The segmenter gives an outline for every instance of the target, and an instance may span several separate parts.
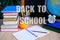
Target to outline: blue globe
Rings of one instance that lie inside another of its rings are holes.
[[[47,0],[46,3],[47,10],[52,14],[60,17],[60,0]]]

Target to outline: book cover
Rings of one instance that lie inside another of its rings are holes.
[[[16,10],[16,6],[7,6],[1,11],[2,13],[7,12],[18,12]]]

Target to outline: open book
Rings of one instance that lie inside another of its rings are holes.
[[[30,28],[25,29],[21,31],[13,33],[13,37],[14,35],[17,39],[18,40],[34,40],[38,38],[38,37],[42,37],[48,34],[49,32],[49,31],[41,27],[41,26],[36,25],[34,26],[33,26]]]

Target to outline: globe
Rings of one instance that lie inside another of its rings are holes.
[[[60,0],[47,0],[46,3],[46,7],[48,11],[52,14],[60,17]]]

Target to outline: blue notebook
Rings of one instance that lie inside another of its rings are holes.
[[[60,29],[60,22],[56,21],[54,22],[56,23],[52,23],[46,22],[46,24],[45,25],[56,28]]]
[[[16,6],[7,6],[1,11],[2,13],[7,12],[17,12],[17,10]]]

